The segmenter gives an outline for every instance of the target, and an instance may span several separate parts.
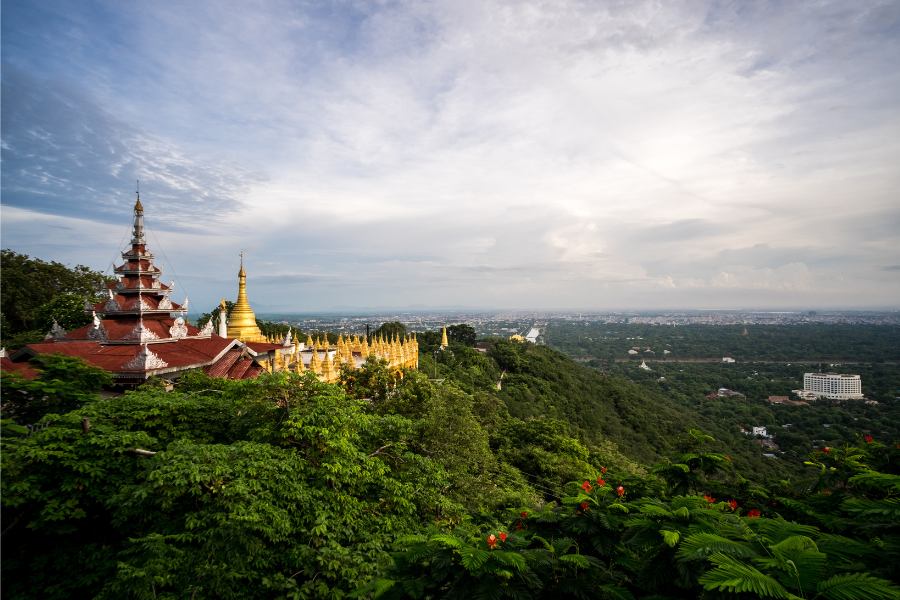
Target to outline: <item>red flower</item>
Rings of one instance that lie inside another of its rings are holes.
[[[486,539],[487,544],[489,548],[489,549],[493,550],[497,543],[497,538],[494,534],[490,534]]]
[[[508,536],[505,532],[501,531],[498,536],[502,542],[505,542],[506,541]]]
[[[715,502],[716,500],[715,498],[709,495],[705,495],[703,496],[706,501],[711,504]]]
[[[874,440],[873,436],[869,434],[864,435],[864,439],[867,444],[871,444]]]
[[[585,492],[589,492],[593,489],[589,481],[585,480],[581,487]]]
[[[608,469],[604,466],[602,466],[600,470],[601,472],[601,474],[606,474],[607,470]]]
[[[759,518],[761,513],[758,509],[752,509],[748,511],[746,516],[749,518]]]
[[[831,448],[826,446],[826,447],[823,448],[822,451],[827,454],[830,453],[831,449]]]
[[[598,477],[596,481],[598,486],[605,486],[606,483],[605,480],[600,477]]]
[[[620,485],[616,488],[616,492],[619,497],[621,497],[624,495],[625,491],[624,487],[621,485]]]
[[[728,503],[730,507],[733,511],[737,510],[738,506],[739,506],[737,501],[733,499],[728,502]]]
[[[528,518],[529,514],[527,511],[522,511],[520,514],[521,518],[526,519],[524,518]]]
[[[586,512],[587,511],[589,507],[589,503],[585,501],[586,502],[582,502],[579,506],[581,510]]]

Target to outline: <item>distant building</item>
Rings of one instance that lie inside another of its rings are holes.
[[[860,375],[828,373],[804,373],[804,390],[813,394],[818,398],[823,398],[837,400],[864,399],[861,389],[861,380]]]
[[[736,362],[734,358],[730,357],[723,357],[722,360],[723,363],[734,363]]]
[[[808,404],[805,401],[801,400],[793,400],[788,396],[782,396],[769,396],[767,400],[770,404],[777,404],[795,406],[804,406]]]
[[[628,354],[631,355],[637,355],[638,353],[638,351],[633,349],[629,349],[631,350],[628,350]]]
[[[791,391],[798,397],[799,401],[809,402],[817,400],[817,395],[811,391],[796,389]]]

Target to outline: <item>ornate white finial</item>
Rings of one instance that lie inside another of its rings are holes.
[[[137,370],[146,371],[148,370],[168,367],[168,363],[163,360],[156,354],[150,350],[147,344],[144,344],[136,356],[124,364],[123,368],[129,370]]]
[[[219,318],[218,334],[220,337],[227,338],[228,337],[227,332],[227,308],[226,303],[223,298],[220,305]]]
[[[87,335],[89,339],[91,339],[103,342],[107,341],[108,337],[107,333],[103,324],[96,313],[97,312],[92,311],[93,317],[93,326],[88,330]]]
[[[211,337],[214,329],[213,324],[212,318],[210,318],[203,327],[200,331],[200,337]]]
[[[189,303],[189,299],[187,295],[186,295],[184,301],[181,306],[180,310],[186,312],[188,311]]]
[[[162,310],[169,310],[173,309],[173,305],[171,301],[167,295],[158,303],[158,308]]]
[[[292,333],[290,328],[283,341],[282,345],[285,347],[291,346],[293,345],[292,340]]]
[[[112,289],[107,289],[109,298],[104,306],[104,310],[108,312],[115,312],[120,310],[120,307],[116,299]]]
[[[175,281],[173,280],[171,280],[168,285],[168,289],[170,293],[172,291],[175,289]]]
[[[179,316],[175,320],[174,325],[169,328],[170,337],[177,338],[175,339],[187,337],[188,331],[184,318]]]

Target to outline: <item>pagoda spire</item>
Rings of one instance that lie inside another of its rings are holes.
[[[239,284],[238,297],[232,309],[227,329],[228,337],[233,337],[245,342],[259,342],[268,341],[259,329],[256,320],[255,314],[248,301],[246,290],[246,273],[243,263],[243,252],[240,252],[240,267],[238,275]]]
[[[145,244],[143,218],[143,207],[140,201],[139,192],[139,186],[136,192],[136,201],[133,210],[134,214],[133,237],[131,243],[134,244]]]

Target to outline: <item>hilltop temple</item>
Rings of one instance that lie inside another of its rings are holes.
[[[43,342],[27,345],[9,358],[2,357],[4,369],[16,370],[28,375],[36,374],[17,366],[32,357],[43,354],[61,354],[79,358],[112,374],[116,385],[133,387],[153,376],[176,377],[185,371],[201,369],[211,376],[235,379],[253,378],[264,372],[290,371],[300,373],[311,371],[323,382],[339,381],[341,367],[356,369],[371,357],[385,360],[392,371],[402,378],[402,370],[418,368],[418,344],[414,336],[392,339],[339,336],[336,344],[329,344],[327,340],[308,337],[305,343],[294,340],[291,332],[282,340],[269,339],[261,332],[247,297],[247,278],[242,255],[238,279],[238,297],[229,316],[224,299],[220,307],[218,332],[210,319],[203,328],[193,327],[185,319],[189,304],[187,297],[179,304],[171,299],[175,283],[161,283],[162,270],[153,263],[154,256],[148,249],[144,235],[144,210],[138,194],[133,211],[133,227],[130,247],[122,252],[123,264],[115,267],[116,281],[108,285],[106,299],[96,304],[86,303],[85,311],[93,317],[90,324],[67,332],[55,322]]]
[[[39,354],[61,354],[80,358],[92,365],[112,373],[116,385],[137,385],[152,376],[173,377],[187,370],[200,369],[230,378],[254,377],[264,370],[255,353],[250,353],[239,340],[217,335],[213,332],[211,324],[199,329],[187,323],[185,317],[188,307],[187,296],[181,304],[171,301],[175,283],[161,283],[162,270],[153,263],[154,256],[148,249],[144,235],[144,210],[138,194],[133,211],[133,227],[130,247],[122,253],[123,264],[115,267],[116,281],[107,285],[107,299],[94,305],[86,303],[85,310],[93,316],[90,324],[67,332],[55,322],[43,342],[27,345],[13,356],[13,360],[23,360]]]

